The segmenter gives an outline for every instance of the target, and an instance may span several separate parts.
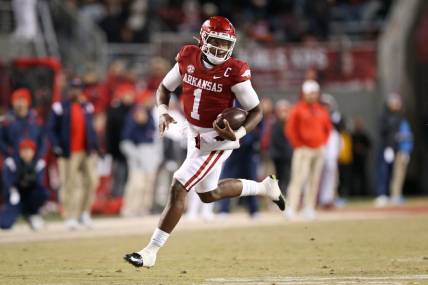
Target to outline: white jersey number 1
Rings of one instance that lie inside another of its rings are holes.
[[[193,119],[200,120],[200,115],[198,112],[199,107],[201,99],[202,89],[195,89],[193,93],[194,97],[193,107],[192,109],[191,116]]]

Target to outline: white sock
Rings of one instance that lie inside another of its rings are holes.
[[[146,247],[148,249],[155,251],[155,253],[165,244],[170,234],[165,232],[158,228],[154,230],[154,232],[149,243]]]
[[[241,193],[240,196],[245,196],[262,195],[266,194],[266,190],[263,184],[252,180],[240,179],[238,179],[242,182],[243,188]]]

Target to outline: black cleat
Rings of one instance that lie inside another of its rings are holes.
[[[141,255],[135,252],[133,253],[127,254],[123,257],[125,261],[126,261],[136,267],[142,267],[144,266],[142,257],[141,256]]]
[[[144,267],[149,268],[155,265],[156,259],[156,253],[153,251],[145,249],[143,249],[143,250],[139,252],[135,252],[128,254],[124,255],[124,260],[136,267]]]
[[[283,195],[282,194],[280,195],[278,200],[273,200],[274,203],[278,206],[281,211],[284,211],[286,207],[285,199]]]

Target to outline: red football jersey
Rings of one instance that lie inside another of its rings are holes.
[[[233,85],[251,79],[251,74],[247,63],[236,59],[232,57],[224,63],[209,69],[203,65],[200,48],[194,45],[185,45],[177,55],[176,59],[179,65],[180,74],[182,78],[182,99],[185,117],[193,125],[206,128],[212,128],[212,124],[218,115],[225,109],[233,106],[233,102],[235,97],[231,89]]]

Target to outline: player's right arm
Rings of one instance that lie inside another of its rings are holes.
[[[162,137],[165,131],[168,127],[170,123],[176,123],[176,121],[169,115],[168,110],[169,103],[172,92],[181,84],[182,80],[179,69],[178,63],[176,63],[172,69],[167,73],[162,82],[159,86],[156,92],[156,98],[159,115],[159,126],[160,134]]]

